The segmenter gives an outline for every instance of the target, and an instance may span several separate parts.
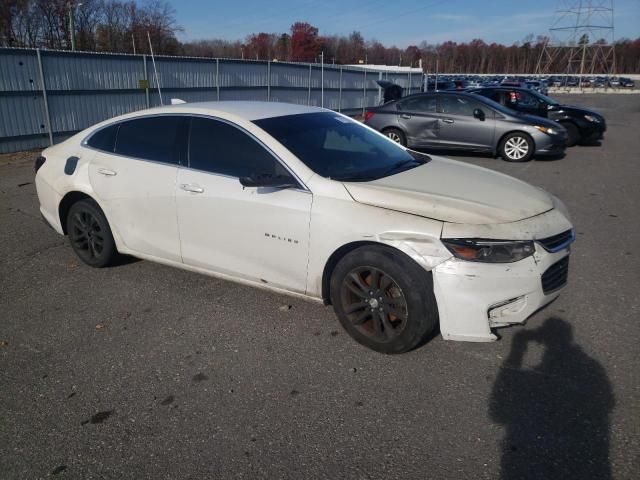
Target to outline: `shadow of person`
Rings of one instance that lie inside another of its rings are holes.
[[[511,352],[501,368],[494,385],[489,407],[489,414],[492,420],[505,426],[506,432],[502,446],[501,475],[504,480],[525,479],[582,479],[611,479],[609,460],[609,415],[614,405],[614,396],[604,368],[574,343],[571,325],[560,318],[548,318],[542,326],[532,331],[522,330],[514,336]],[[530,342],[536,342],[544,347],[541,362],[535,367],[522,364]]]

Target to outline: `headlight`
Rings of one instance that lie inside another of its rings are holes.
[[[536,125],[535,128],[542,132],[550,135],[554,135],[558,133],[558,130],[554,128],[549,127],[539,126]]]
[[[511,241],[491,240],[469,239],[441,239],[446,248],[457,258],[469,261],[492,263],[509,263],[516,262],[534,254],[535,249],[533,241]]]
[[[584,115],[584,118],[588,121],[596,123],[600,123],[600,119],[597,117],[590,115]]]

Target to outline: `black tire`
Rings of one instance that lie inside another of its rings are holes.
[[[387,128],[382,131],[383,134],[389,138],[397,143],[401,144],[403,146],[407,146],[406,137],[404,133],[400,129],[394,128]]]
[[[394,354],[407,352],[421,344],[436,327],[438,320],[438,312],[433,287],[432,275],[403,253],[384,246],[365,246],[352,251],[338,262],[331,276],[330,287],[331,300],[336,314],[343,327],[351,337],[361,344],[381,353]]]
[[[499,147],[499,154],[505,161],[514,162],[527,162],[533,157],[535,149],[535,144],[531,136],[523,132],[513,132],[506,135],[501,141]]]
[[[93,200],[85,199],[73,204],[69,209],[66,221],[67,233],[72,247],[77,256],[85,263],[93,267],[100,268],[111,265],[116,261],[118,254],[113,236],[107,220],[102,210]]]
[[[577,126],[570,122],[565,122],[561,124],[567,131],[567,141],[566,145],[569,147],[575,146],[579,142],[580,138],[580,134]]]

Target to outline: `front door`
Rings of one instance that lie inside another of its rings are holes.
[[[451,94],[439,96],[438,106],[439,122],[439,140],[441,146],[451,148],[474,149],[493,149],[495,126],[494,112],[484,104],[466,96]],[[476,118],[473,113],[477,109],[484,113],[484,118]]]
[[[182,255],[185,264],[278,287],[300,292],[305,292],[309,241],[309,228],[312,194],[303,188],[276,189],[261,187],[242,187],[238,177],[257,174],[291,175],[275,156],[251,135],[230,123],[206,117],[193,117],[191,121],[188,168],[180,168],[178,172],[176,198]]]

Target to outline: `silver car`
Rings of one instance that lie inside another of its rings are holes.
[[[524,162],[529,160],[535,155],[562,155],[566,147],[567,137],[566,130],[556,122],[516,112],[488,99],[464,92],[432,92],[412,95],[367,110],[365,114],[365,124],[383,133],[396,142],[414,149],[445,149],[490,152],[512,162]]]

